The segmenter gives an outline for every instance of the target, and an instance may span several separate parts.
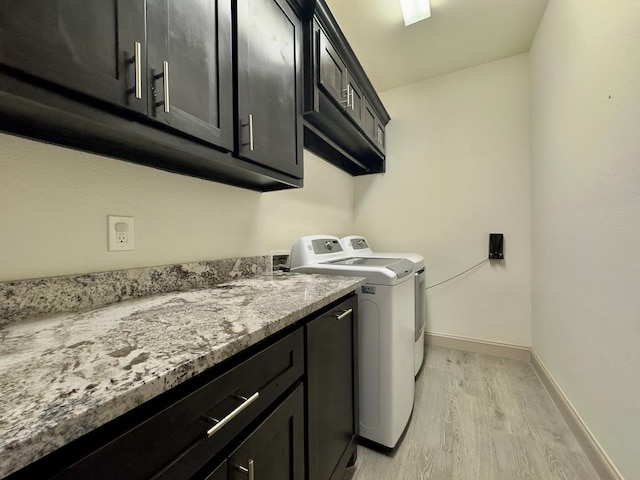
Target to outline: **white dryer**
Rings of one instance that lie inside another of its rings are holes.
[[[357,235],[351,235],[340,239],[343,248],[347,254],[354,256],[381,258],[393,257],[409,259],[414,265],[415,307],[415,324],[414,337],[415,341],[414,352],[414,374],[417,375],[423,363],[425,354],[425,346],[424,333],[426,318],[426,273],[423,255],[415,253],[374,252],[365,238]]]
[[[338,238],[330,235],[315,235],[301,238],[293,244],[289,261],[291,272],[360,276],[366,277],[366,283],[358,289],[358,350],[359,414],[360,436],[388,448],[394,448],[408,423],[413,407],[415,386],[413,369],[414,321],[413,297],[414,293],[413,263],[403,258],[381,258],[353,257],[345,253]]]

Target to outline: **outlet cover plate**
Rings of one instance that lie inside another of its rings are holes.
[[[134,250],[134,218],[129,216],[107,216],[108,222],[108,251],[112,252],[119,251],[130,251]]]

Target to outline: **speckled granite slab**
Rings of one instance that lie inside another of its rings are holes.
[[[224,283],[213,288],[171,293],[126,301],[87,312],[63,314],[45,318],[15,322],[0,329],[0,390],[2,394],[0,405],[0,479],[225,359],[347,294],[363,282],[363,278],[296,274],[266,275]]]
[[[219,283],[241,278],[247,278],[269,272],[270,268],[268,256],[219,260],[77,275],[0,283],[0,327],[17,320],[64,312],[71,312],[91,309],[125,300],[176,291],[210,287]]]

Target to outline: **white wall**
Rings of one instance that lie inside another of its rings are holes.
[[[243,256],[262,255],[272,249],[289,248],[294,240],[303,235],[324,232],[342,235],[351,233],[353,225],[353,178],[305,150],[305,187],[301,189],[263,194],[128,163],[7,135],[0,135],[0,281],[109,270]],[[107,252],[106,218],[109,214],[130,215],[135,218],[135,252]]]
[[[383,175],[356,178],[355,232],[369,237],[373,248],[378,250],[415,251],[424,255],[428,271],[428,285],[450,277],[488,257],[488,233],[501,232],[505,234],[505,261],[486,264],[458,279],[428,291],[428,331],[530,346],[530,259],[529,66],[528,53],[383,92],[381,97],[392,118],[388,127],[387,172]]]
[[[640,478],[640,52],[640,3],[636,0],[551,0],[532,48],[532,172],[533,346],[586,423],[625,477],[630,480]]]

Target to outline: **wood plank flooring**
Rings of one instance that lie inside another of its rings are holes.
[[[519,361],[437,347],[429,346],[425,363],[416,384],[416,399],[411,423],[401,444],[393,455],[383,454],[360,446],[358,450],[358,463],[346,477],[355,480],[569,480],[600,480],[543,385],[530,365]]]

